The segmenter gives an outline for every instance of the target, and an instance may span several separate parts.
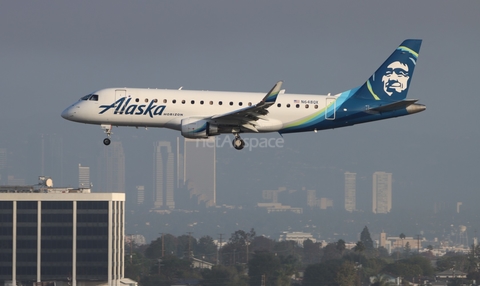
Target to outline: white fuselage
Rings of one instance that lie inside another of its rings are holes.
[[[182,119],[190,118],[209,119],[216,115],[223,114],[244,108],[258,103],[266,95],[262,93],[203,91],[179,90],[144,89],[137,88],[108,88],[92,93],[98,95],[97,100],[80,100],[69,107],[61,114],[64,118],[73,121],[91,124],[110,124],[114,126],[161,127],[180,130]],[[279,131],[292,123],[307,117],[316,115],[328,105],[334,103],[338,95],[327,96],[303,94],[287,94],[280,92],[274,104],[268,108],[268,115],[256,122],[256,129],[260,132],[272,132]],[[236,124],[235,119],[230,119],[232,125]],[[223,119],[221,124],[230,124]],[[215,124],[215,118],[210,121]],[[250,132],[246,129],[241,132]]]

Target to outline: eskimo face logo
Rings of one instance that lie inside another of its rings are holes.
[[[382,77],[383,89],[386,94],[391,97],[395,93],[399,94],[408,88],[408,81],[410,77],[409,74],[409,68],[407,64],[402,63],[398,61],[396,61],[389,64],[386,69],[385,73]]]

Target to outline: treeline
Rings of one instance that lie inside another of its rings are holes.
[[[132,248],[130,254],[130,245],[126,245],[125,276],[138,281],[142,286],[169,285],[198,281],[205,286],[225,285],[232,286],[264,285],[268,286],[285,285],[320,285],[335,286],[370,285],[373,277],[375,285],[386,285],[384,273],[409,280],[424,278],[431,281],[436,270],[440,271],[453,268],[468,273],[470,279],[480,278],[478,274],[478,254],[480,249],[473,249],[470,255],[456,254],[452,253],[438,260],[438,269],[434,269],[431,262],[434,257],[430,252],[413,254],[409,248],[390,254],[383,248],[375,248],[367,227],[362,230],[360,240],[353,249],[347,249],[345,241],[341,240],[326,245],[308,240],[299,245],[292,241],[277,241],[261,236],[257,236],[253,228],[248,232],[241,230],[236,231],[227,239],[221,248],[217,248],[212,237],[206,236],[196,239],[190,235],[175,236],[168,234],[164,234],[146,246]],[[214,265],[211,269],[192,268],[194,258]]]

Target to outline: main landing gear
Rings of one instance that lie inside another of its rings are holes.
[[[111,133],[112,125],[106,124],[102,124],[101,127],[107,135],[107,138],[104,139],[103,142],[106,146],[110,145],[111,141],[110,136],[111,138],[112,131]]]
[[[233,139],[232,143],[233,147],[237,150],[242,150],[244,148],[245,144],[245,142],[243,141],[238,133],[234,133],[235,138]]]

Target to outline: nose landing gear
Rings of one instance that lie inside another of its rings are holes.
[[[110,136],[111,138],[112,131],[111,133],[112,125],[108,124],[102,124],[101,127],[107,135],[107,138],[104,139],[103,142],[106,146],[110,145],[111,141]]]

